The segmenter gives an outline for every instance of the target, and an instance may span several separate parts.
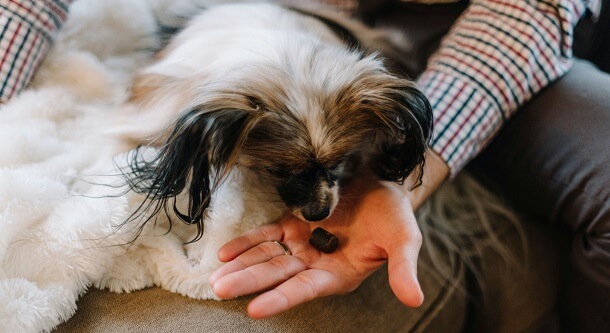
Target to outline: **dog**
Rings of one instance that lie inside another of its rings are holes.
[[[247,168],[274,189],[290,212],[304,221],[321,221],[331,215],[338,202],[341,186],[347,179],[371,171],[378,179],[402,183],[413,172],[421,182],[424,158],[432,130],[432,111],[429,103],[412,81],[399,74],[400,61],[390,62],[381,55],[400,54],[391,36],[368,28],[358,22],[324,10],[267,3],[235,3],[209,6],[187,23],[134,79],[129,102],[133,109],[124,115],[132,125],[122,138],[134,146],[155,146],[159,153],[147,160],[135,149],[132,163],[125,175],[131,189],[145,195],[148,204],[144,208],[154,207],[154,212],[173,211],[178,218],[188,224],[197,224],[200,238],[212,194],[235,167]],[[182,208],[175,201],[180,194],[186,196],[188,204]]]

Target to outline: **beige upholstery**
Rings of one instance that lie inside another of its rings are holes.
[[[493,234],[486,233],[483,225],[478,222],[468,222],[458,216],[451,222],[460,223],[460,234],[469,236],[456,242],[460,249],[446,246],[427,225],[422,226],[425,245],[420,253],[419,276],[425,296],[425,303],[418,309],[407,308],[394,297],[387,282],[387,273],[384,266],[370,277],[355,291],[346,295],[329,297],[310,302],[275,318],[253,321],[244,314],[249,297],[226,301],[198,301],[155,288],[129,294],[114,294],[106,291],[92,290],[79,301],[77,314],[55,332],[226,332],[230,333],[251,332],[459,332],[464,329],[488,332],[512,332],[536,330],[540,321],[553,312],[557,291],[557,252],[547,230],[541,230],[529,223],[516,228],[504,220],[488,216]],[[468,257],[459,256],[458,252],[473,254]],[[524,262],[523,248],[529,248]]]

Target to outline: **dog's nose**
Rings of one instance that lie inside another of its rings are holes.
[[[303,218],[310,222],[313,222],[320,221],[328,217],[330,213],[330,209],[329,205],[324,207],[304,207],[301,211]]]

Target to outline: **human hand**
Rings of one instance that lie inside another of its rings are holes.
[[[330,295],[347,293],[357,288],[365,278],[387,261],[390,286],[397,297],[406,305],[416,307],[423,303],[423,295],[417,279],[417,258],[421,243],[421,235],[409,201],[399,187],[391,183],[358,180],[344,188],[339,204],[331,216],[322,222],[308,223],[292,217],[285,217],[280,223],[265,226],[247,233],[225,244],[218,252],[219,259],[226,263],[209,278],[215,294],[222,298],[231,298],[270,289],[257,297],[248,305],[248,314],[255,319],[269,317],[316,298]],[[339,237],[340,243],[338,250],[329,254],[320,252],[308,243],[311,231],[317,227],[322,227]],[[293,254],[286,256],[281,246],[271,241],[283,241]]]

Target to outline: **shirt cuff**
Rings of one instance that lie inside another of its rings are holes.
[[[63,23],[67,19],[69,0],[50,0],[46,1],[24,0],[8,0],[0,3],[0,51],[0,75],[3,79],[0,83],[0,102],[5,102],[17,94],[27,85],[36,69],[46,54],[55,35]]]

